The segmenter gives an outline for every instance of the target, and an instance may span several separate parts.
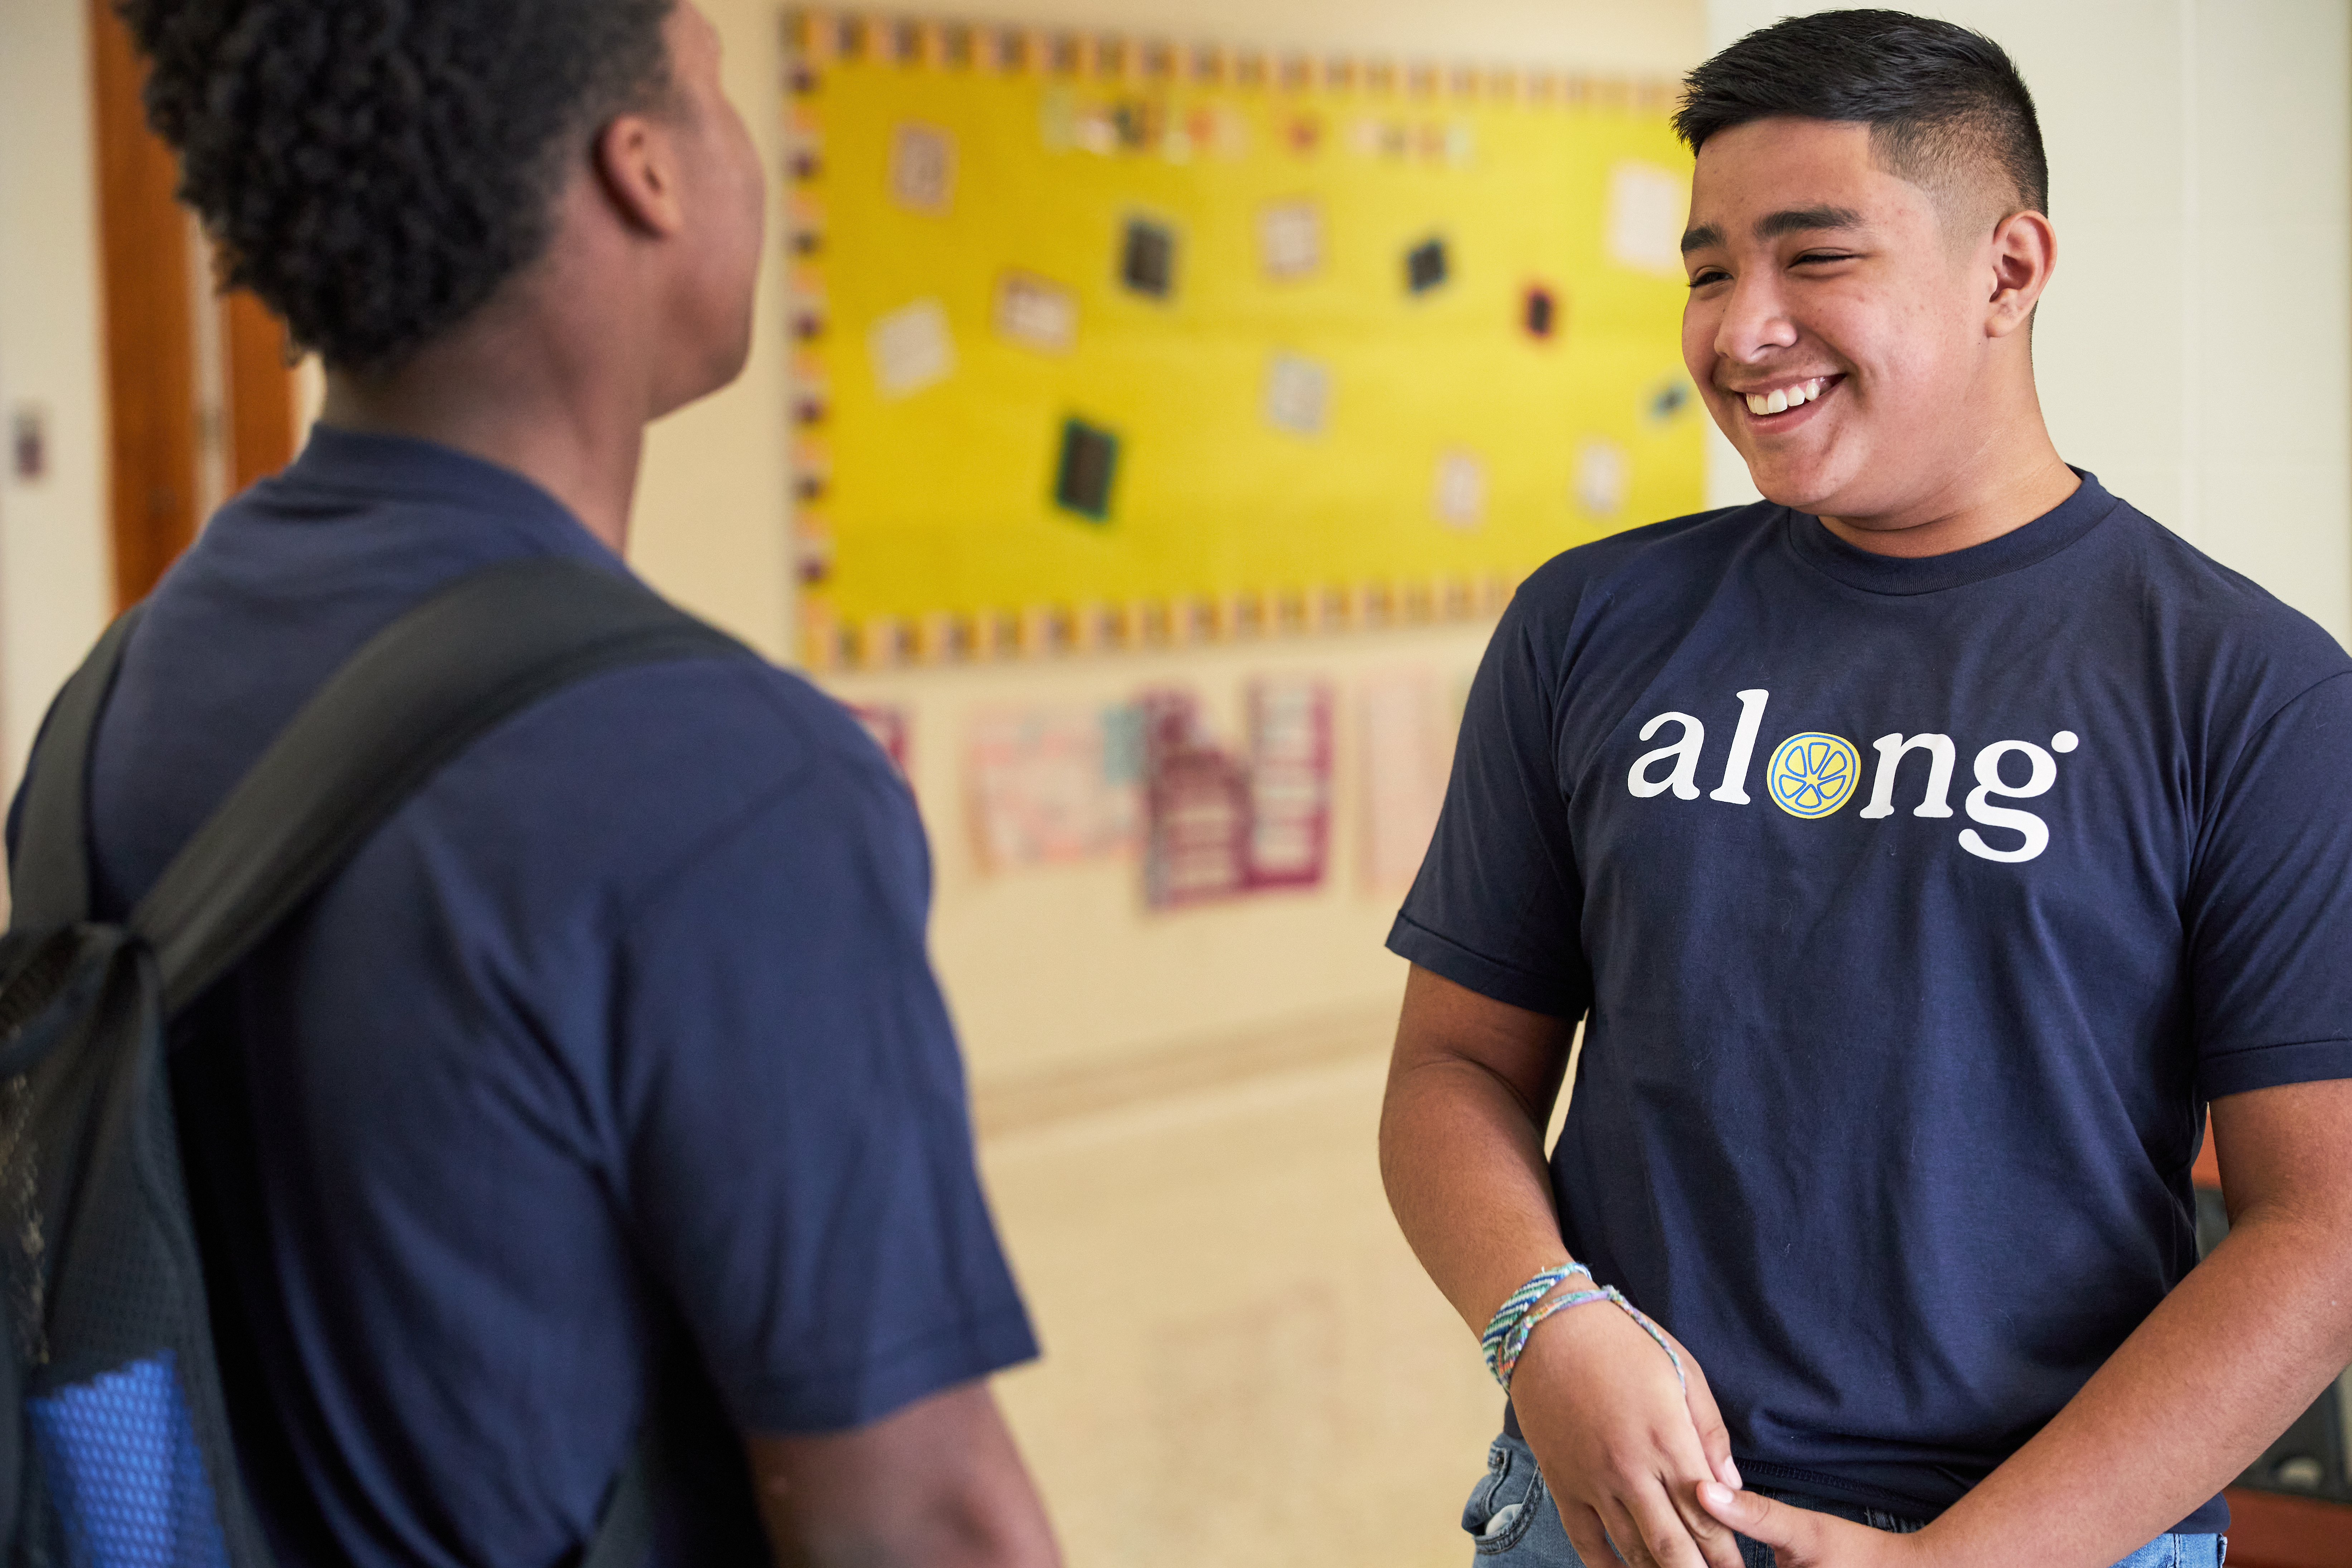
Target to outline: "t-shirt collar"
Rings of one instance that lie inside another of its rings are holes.
[[[2073,468],[2082,482],[2071,496],[2037,519],[1980,544],[1948,553],[1918,558],[1894,557],[1860,549],[1837,537],[1815,517],[1783,509],[1782,528],[1791,547],[1808,563],[1839,582],[1868,592],[1902,595],[1926,594],[1969,584],[2033,565],[2074,543],[2121,505],[2088,471]]]
[[[315,423],[298,459],[268,484],[284,491],[304,491],[376,503],[390,500],[430,502],[471,511],[489,513],[541,541],[551,552],[620,562],[620,557],[587,529],[560,500],[521,473],[450,447],[420,437],[351,430]]]

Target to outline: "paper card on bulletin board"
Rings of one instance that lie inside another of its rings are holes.
[[[994,873],[1039,865],[1072,863],[1126,850],[1134,842],[1140,808],[1140,714],[1130,705],[1111,708],[1053,707],[988,709],[974,716],[967,745],[967,773],[974,830],[982,865]]]
[[[791,95],[803,545],[809,624],[825,639],[859,626],[942,627],[930,639],[982,649],[996,625],[1143,606],[1291,602],[1358,605],[1388,593],[1438,606],[1492,607],[1493,593],[1564,547],[1702,505],[1701,416],[1680,364],[1678,257],[1690,160],[1672,136],[1664,91],[1563,77],[1281,59],[1074,37],[811,15],[800,16]],[[1251,621],[1207,611],[1211,628]]]

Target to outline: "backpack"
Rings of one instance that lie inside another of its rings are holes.
[[[270,1554],[241,1479],[231,1439],[176,1139],[166,1061],[169,1023],[302,904],[415,790],[471,742],[529,704],[583,677],[628,665],[747,654],[739,643],[667,604],[632,579],[575,562],[536,558],[477,572],[410,610],[368,641],[314,694],[120,925],[90,921],[85,812],[89,745],[139,608],[112,625],[54,701],[22,804],[10,926],[0,944],[0,1543],[7,1568],[265,1568]],[[613,1485],[580,1568],[630,1568],[651,1542],[654,1444],[645,1432]]]

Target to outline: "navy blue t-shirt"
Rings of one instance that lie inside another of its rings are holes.
[[[2210,1098],[2352,1073],[2352,659],[2320,628],[2084,479],[2072,498],[2027,526],[1965,552],[1907,561],[1850,548],[1814,519],[1767,503],[1657,524],[1567,552],[1533,575],[1505,615],[1473,688],[1442,823],[1390,942],[1412,962],[1501,1002],[1587,1022],[1569,1114],[1550,1164],[1565,1243],[1683,1340],[1706,1369],[1748,1479],[1924,1517],[1948,1506],[2054,1415],[2196,1262],[2189,1174]],[[2218,1498],[2181,1528],[2221,1528]]]
[[[687,1488],[661,1528],[664,1563],[766,1563],[735,1434],[840,1430],[1035,1353],[976,1177],[959,1051],[926,955],[929,854],[909,794],[853,719],[799,679],[750,658],[701,659],[600,674],[541,702],[468,748],[372,837],[328,889],[194,1012],[173,1061],[182,1139],[214,1293],[240,1451],[284,1563],[511,1567],[570,1561],[657,1394]],[[320,429],[292,468],[225,508],[153,595],[106,712],[91,789],[99,897],[118,914],[146,887],[309,694],[373,631],[460,574],[519,556],[565,556],[626,570],[551,497],[515,474],[433,444]]]

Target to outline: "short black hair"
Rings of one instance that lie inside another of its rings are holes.
[[[2013,210],[2048,211],[2048,168],[2036,112],[2025,81],[2008,55],[1991,38],[1954,24],[1885,9],[1852,9],[1790,17],[1739,39],[1689,73],[1674,125],[1694,153],[1717,132],[1767,117],[1785,116],[1868,125],[1877,156],[1892,172],[1930,189],[1948,189],[1958,179],[1990,169],[2012,187]]]
[[[544,250],[552,228],[552,203],[579,136],[615,113],[659,102],[670,88],[670,64],[662,28],[675,0],[118,0],[118,8],[152,66],[143,96],[151,123],[181,155],[180,197],[199,214],[218,251],[224,286],[248,288],[285,321],[293,339],[337,368],[372,374],[390,371],[477,308]]]

